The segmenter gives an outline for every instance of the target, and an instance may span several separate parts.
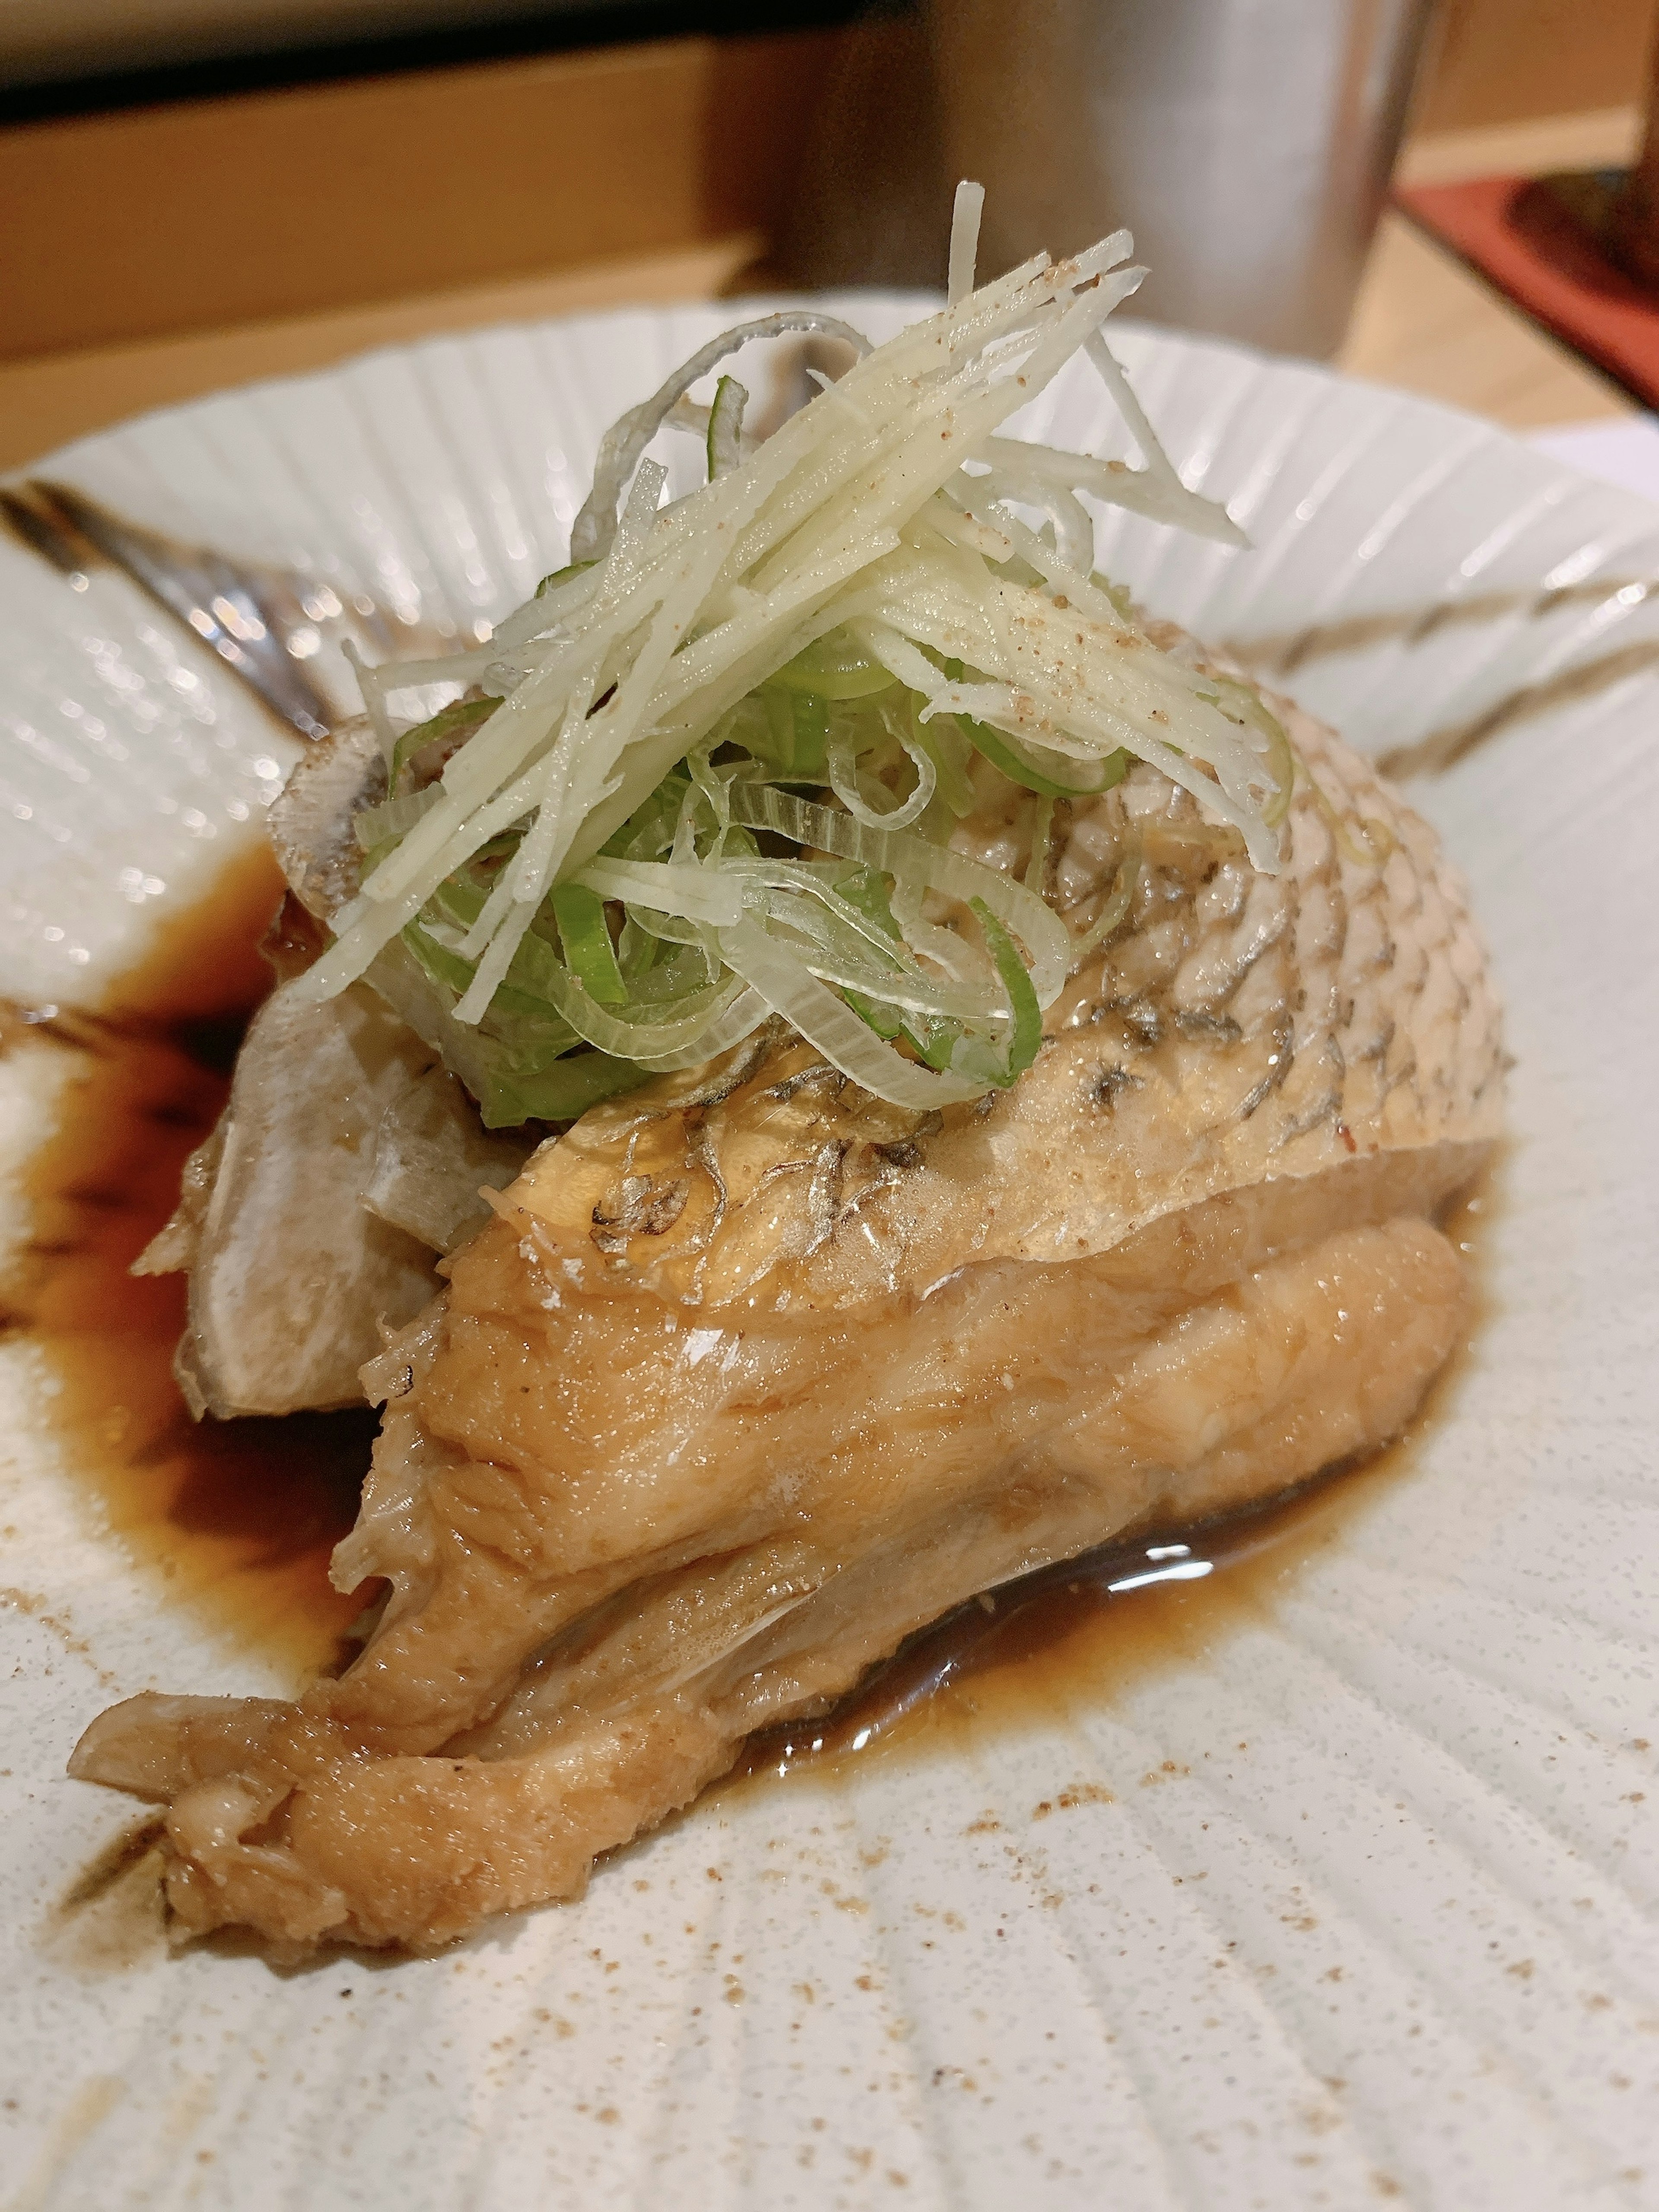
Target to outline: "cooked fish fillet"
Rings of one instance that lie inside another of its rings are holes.
[[[1142,1525],[1199,1518],[1283,1489],[1398,1431],[1466,1325],[1464,1274],[1434,1216],[1479,1168],[1498,1129],[1503,1082],[1499,1014],[1461,890],[1426,827],[1331,737],[1291,711],[1292,735],[1329,803],[1304,789],[1291,811],[1285,872],[1270,878],[1216,850],[1188,799],[1145,768],[1069,820],[1050,890],[1079,929],[1132,849],[1144,857],[1132,913],[1051,1008],[1038,1061],[1012,1091],[924,1118],[871,1098],[777,1027],[713,1066],[599,1107],[529,1161],[483,1230],[446,1263],[449,1287],[365,1374],[387,1410],[359,1523],[335,1559],[341,1587],[386,1578],[386,1610],[358,1662],[290,1703],[142,1696],[90,1727],[72,1770],[168,1802],[169,1897],[190,1929],[246,1923],[281,1943],[440,1944],[495,1914],[580,1892],[596,1855],[652,1826],[727,1767],[757,1725],[823,1710],[907,1634],[972,1593]],[[1020,865],[1030,802],[991,773],[961,840],[990,860]],[[1393,846],[1378,866],[1336,818],[1386,823]]]
[[[173,1370],[191,1412],[222,1419],[361,1404],[360,1370],[394,1328],[416,1316],[440,1286],[433,1262],[488,1217],[479,1185],[511,1179],[533,1146],[518,1133],[486,1133],[471,1101],[433,1051],[366,985],[319,1006],[297,1001],[289,978],[256,1013],[237,1060],[231,1094],[216,1127],[185,1164],[178,1211],[135,1264],[135,1273],[189,1273],[189,1313]],[[313,916],[326,920],[355,887],[358,859],[352,813],[385,792],[385,763],[371,726],[360,720],[308,751],[272,811],[271,838],[295,896]]]
[[[137,1273],[190,1273],[189,1319],[174,1361],[175,1374],[192,1413],[223,1418],[361,1403],[358,1370],[382,1344],[381,1324],[401,1325],[421,1310],[437,1286],[432,1263],[438,1240],[425,1241],[365,1205],[377,1165],[380,1129],[432,1073],[451,1085],[433,1055],[364,986],[321,1007],[295,1003],[289,989],[279,989],[255,1017],[238,1060],[230,1101],[213,1133],[186,1164],[179,1211],[135,1264]]]

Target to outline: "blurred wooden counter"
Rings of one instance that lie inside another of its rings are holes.
[[[324,365],[372,346],[475,324],[732,291],[765,247],[767,218],[789,191],[827,46],[824,33],[714,42],[706,39],[264,94],[226,101],[25,125],[0,132],[0,286],[9,308],[0,367],[0,467],[13,468],[104,423],[223,386]],[[1392,214],[1384,219],[1340,367],[1460,405],[1521,428],[1632,411],[1627,399]],[[1425,136],[1407,149],[1403,173],[1421,179],[1597,165],[1629,159],[1637,128],[1634,110],[1613,109],[1528,124]],[[58,211],[77,175],[109,211],[106,236],[82,228],[81,259],[66,263]],[[168,223],[138,240],[119,216],[125,186],[144,176]],[[236,177],[264,177],[263,219],[251,223],[237,200]],[[309,149],[286,195],[273,191],[273,163],[293,161],[295,145]]]
[[[1637,412],[1633,401],[1597,370],[1563,346],[1396,212],[1383,217],[1339,366],[1357,374],[1468,408],[1518,429]],[[1436,183],[1493,174],[1536,175],[1553,171],[1625,166],[1635,157],[1641,134],[1641,113],[1634,106],[1421,137],[1407,146],[1398,167],[1402,182]]]

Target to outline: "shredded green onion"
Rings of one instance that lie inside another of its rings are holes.
[[[598,892],[583,883],[556,884],[550,897],[567,965],[593,1000],[609,1006],[626,1003],[629,995],[611,939],[604,902]]]
[[[395,745],[389,767],[389,787],[395,795],[412,761],[428,748],[453,738],[465,738],[483,725],[502,702],[499,696],[487,696],[474,700],[459,700],[404,733]]]
[[[1260,732],[1267,743],[1267,759],[1274,789],[1262,812],[1262,820],[1271,828],[1277,828],[1288,813],[1296,782],[1297,760],[1286,732],[1255,690],[1242,683],[1225,678],[1216,678],[1212,688],[1223,711],[1237,721]]]
[[[1009,1004],[1012,1024],[1001,1060],[988,1068],[988,1079],[1000,1087],[1009,1087],[1034,1061],[1042,1037],[1042,1014],[1028,971],[1011,937],[983,900],[975,897],[970,903],[984,933]]]
[[[606,434],[568,563],[453,667],[457,684],[489,685],[397,737],[386,709],[398,672],[362,672],[389,752],[389,798],[359,817],[362,884],[301,988],[319,1000],[366,975],[443,1054],[495,1126],[511,1117],[562,1120],[657,1069],[696,1065],[780,1013],[849,1077],[890,1101],[939,1105],[1014,1083],[1039,1050],[1042,1019],[1080,956],[1127,914],[1139,866],[1132,848],[1091,930],[1074,938],[1044,897],[1055,802],[1100,799],[1140,759],[1191,791],[1203,818],[1273,870],[1296,771],[1285,732],[1248,686],[1203,677],[1157,647],[1123,592],[1092,572],[1092,498],[1237,543],[1235,526],[1176,475],[1099,333],[1106,316],[1140,281],[1124,233],[1062,264],[1042,258],[970,290],[976,200],[960,199],[950,305],[878,348],[813,309],[760,318],[703,348]],[[706,406],[690,391],[745,342],[793,328],[846,339],[855,363],[758,447],[744,438],[745,389],[722,373]],[[1093,363],[1145,458],[1139,471],[1008,438],[1001,427],[1079,350]],[[951,839],[982,802],[973,755],[1037,799],[1024,880],[970,860]],[[702,437],[709,480],[669,507],[647,444],[665,426]],[[440,681],[448,664],[422,663],[418,682]]]
[[[824,702],[841,702],[866,697],[891,688],[895,679],[890,672],[873,658],[861,650],[844,631],[832,630],[825,633],[777,670],[768,681],[771,685]]]
[[[1064,780],[1039,770],[1017,744],[986,725],[965,715],[955,718],[972,744],[1014,782],[1047,799],[1099,796],[1121,781],[1127,769],[1128,757],[1122,747],[1106,757],[1094,779]]]

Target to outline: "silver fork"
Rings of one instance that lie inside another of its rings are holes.
[[[326,635],[349,641],[375,661],[409,655],[416,642],[374,602],[346,603],[329,585],[281,569],[247,564],[126,520],[72,486],[41,479],[21,479],[0,487],[0,512],[18,539],[71,580],[101,565],[116,568],[210,648],[264,704],[305,738],[324,737],[352,708],[330,696],[309,664]]]

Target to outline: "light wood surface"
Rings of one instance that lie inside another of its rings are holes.
[[[1635,413],[1634,404],[1620,389],[1545,332],[1398,214],[1390,211],[1381,224],[1348,334],[1335,365],[1355,374],[1469,410],[1519,430]]]
[[[1395,170],[1398,182],[1409,185],[1435,185],[1496,174],[1539,175],[1554,171],[1629,166],[1635,159],[1643,139],[1642,107],[1633,100],[1623,105],[1516,120],[1498,125],[1419,133],[1404,146]]]
[[[817,30],[749,38],[690,38],[302,86],[15,125],[0,131],[0,356],[47,355],[334,311],[684,251],[765,225],[789,196],[832,34]]]
[[[734,228],[650,255],[623,255],[520,281],[442,289],[194,334],[88,349],[0,364],[0,467],[17,468],[70,439],[146,409],[183,400],[227,385],[327,365],[374,345],[495,321],[537,318],[613,305],[701,297],[731,291],[761,249],[759,230]],[[1553,340],[1396,214],[1384,217],[1340,365],[1350,372],[1477,411],[1518,429],[1632,413],[1632,404],[1618,389]],[[1639,127],[1634,109],[1614,109],[1486,130],[1428,135],[1408,148],[1401,174],[1425,182],[1504,171],[1522,173],[1628,159]]]
[[[245,325],[226,330],[0,364],[0,469],[15,468],[76,437],[142,411],[184,401],[226,386],[325,367],[370,349],[445,331],[634,304],[701,299],[725,293],[761,249],[761,233],[742,232],[665,254],[623,258],[556,276],[434,294],[313,315]]]
[[[1339,365],[1351,372],[1468,409],[1519,429],[1622,416],[1638,411],[1625,392],[1546,332],[1401,216],[1391,212],[1382,220]],[[1632,106],[1418,137],[1403,152],[1398,172],[1402,182],[1443,185],[1465,178],[1625,165],[1633,159],[1641,139],[1641,112]]]
[[[1659,0],[1437,0],[1434,45],[1418,112],[1418,129],[1435,133],[1575,112],[1638,100],[1647,80],[1647,59],[1659,21]]]
[[[682,252],[742,233],[785,228],[802,159],[843,34],[821,30],[726,39],[690,37],[267,88],[0,125],[0,359],[52,356],[356,309]],[[1419,130],[1463,137],[1467,125],[1632,105],[1642,98],[1644,52],[1659,0],[1442,0],[1420,101]]]

